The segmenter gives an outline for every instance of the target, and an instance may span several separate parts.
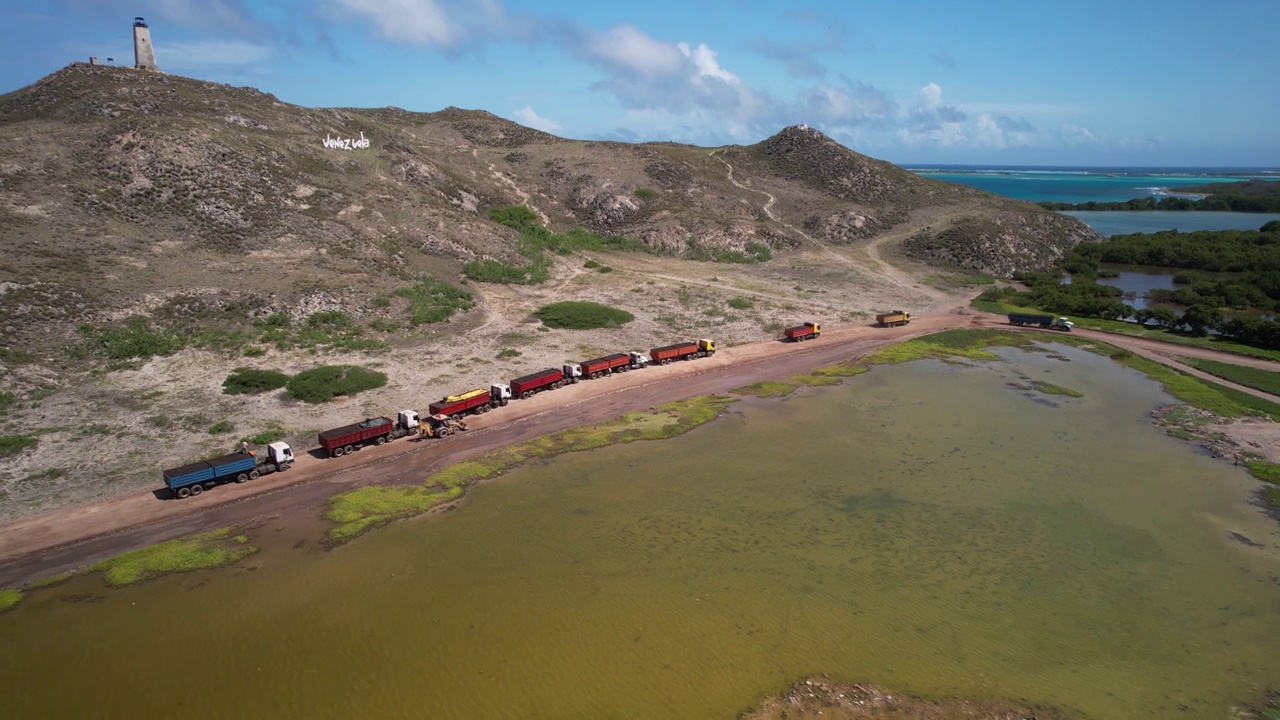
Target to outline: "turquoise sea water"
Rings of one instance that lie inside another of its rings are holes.
[[[1048,201],[1070,203],[1123,201],[1133,198],[1179,194],[1179,188],[1223,182],[1231,182],[1254,178],[1280,180],[1280,168],[1090,168],[1038,167],[1003,168],[987,166],[903,166],[908,170],[926,177],[970,186],[1008,197],[1036,202]]]
[[[1180,195],[1179,188],[1215,183],[1232,182],[1254,178],[1280,181],[1280,168],[1092,168],[1040,167],[1003,168],[990,166],[903,166],[908,170],[925,177],[966,185],[1007,197],[1034,202],[1059,202],[1070,203],[1123,201],[1139,197]],[[1065,213],[1081,219],[1104,236],[1175,229],[1180,231],[1256,229],[1280,216],[1275,214],[1215,212],[1137,211],[1074,211]]]

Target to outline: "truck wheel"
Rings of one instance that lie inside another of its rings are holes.
[[[260,472],[256,469],[249,472],[248,476],[249,480],[254,480],[260,477]]]
[[[249,481],[249,475],[246,473],[239,473],[235,478],[235,483],[240,484]]]
[[[523,391],[520,396],[521,399],[528,399],[533,394],[529,391]]]
[[[381,446],[386,443],[386,436],[378,436],[375,440],[375,445]]]
[[[499,403],[500,406],[504,407],[508,405],[509,401],[509,399],[503,398]]]
[[[178,499],[188,498],[191,494],[191,489],[188,487],[182,487],[177,489],[174,493]]]
[[[345,451],[342,447],[336,447],[331,450],[331,457],[337,458],[343,456]]]
[[[199,495],[203,490],[203,486],[198,484],[190,486],[189,491],[191,496]]]
[[[343,449],[345,454],[350,454],[352,453],[354,449],[352,445],[348,444],[349,445],[345,445]]]

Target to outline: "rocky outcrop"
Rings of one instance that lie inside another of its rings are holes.
[[[926,262],[955,266],[999,277],[1006,277],[1017,273],[1046,268],[1064,255],[1071,247],[1083,242],[1100,242],[1105,239],[1081,220],[1051,212],[1027,210],[1023,212],[1007,211],[961,219],[944,228],[927,228],[903,242],[903,252]]]

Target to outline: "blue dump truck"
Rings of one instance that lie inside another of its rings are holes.
[[[268,444],[265,457],[259,457],[252,453],[238,452],[163,471],[163,480],[175,498],[186,498],[211,488],[220,483],[231,481],[242,483],[260,476],[287,469],[295,460],[290,446],[282,441]]]
[[[1057,317],[1047,314],[1009,313],[1008,318],[1011,325],[1035,325],[1047,329],[1052,329],[1066,331],[1071,331],[1074,324],[1065,317]]]

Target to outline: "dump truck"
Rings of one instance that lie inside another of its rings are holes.
[[[478,414],[487,412],[493,408],[507,405],[512,393],[510,386],[494,383],[488,389],[478,388],[458,395],[446,396],[429,406],[429,415],[442,415],[457,418],[469,413]]]
[[[802,325],[793,327],[786,328],[784,331],[785,338],[790,341],[797,342],[816,338],[820,336],[821,332],[820,325],[812,322],[807,322]]]
[[[290,446],[283,441],[268,444],[265,456],[259,457],[251,452],[238,452],[163,471],[162,477],[171,494],[177,498],[186,498],[212,488],[217,484],[229,481],[241,483],[269,474],[287,469],[295,460]]]
[[[540,391],[562,387],[566,380],[564,369],[549,368],[544,370],[514,379],[510,383],[512,397],[526,399]]]
[[[333,458],[348,454],[370,442],[380,445],[403,435],[403,433],[397,434],[397,424],[387,417],[374,417],[352,424],[320,432],[318,436],[319,445]]]
[[[1065,317],[1058,317],[1048,314],[1014,313],[1009,313],[1008,317],[1010,324],[1019,326],[1028,325],[1035,325],[1047,329],[1052,329],[1070,332],[1074,324]]]
[[[650,356],[638,351],[631,351],[627,353],[618,353],[577,363],[566,363],[563,367],[562,372],[566,380],[575,383],[582,379],[595,378],[615,372],[623,372],[644,367],[651,362]]]
[[[908,312],[899,310],[891,312],[876,315],[876,322],[883,327],[892,327],[905,325],[910,322],[910,316]]]
[[[709,357],[715,353],[715,344],[713,340],[707,339],[701,339],[696,342],[685,342],[651,349],[649,355],[652,362],[665,365],[674,360],[686,360],[698,357]]]

